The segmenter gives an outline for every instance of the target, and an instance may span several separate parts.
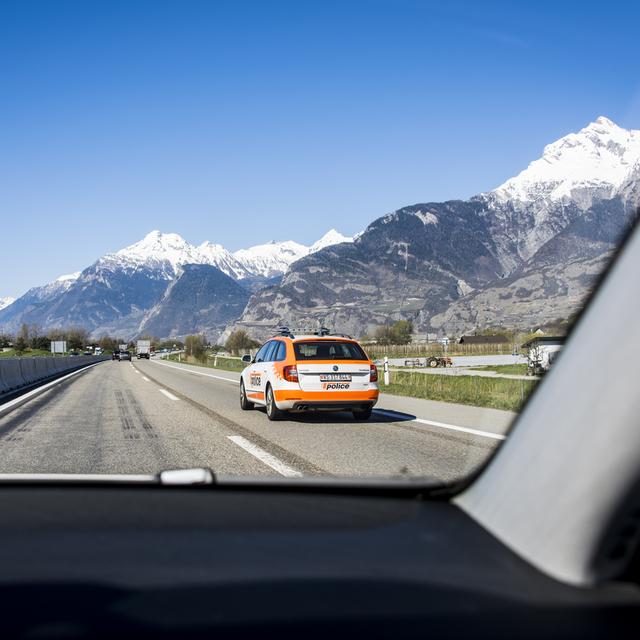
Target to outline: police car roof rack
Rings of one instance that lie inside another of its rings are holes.
[[[289,331],[289,327],[283,326],[281,328],[280,326],[276,335],[285,336],[293,338],[295,336]]]

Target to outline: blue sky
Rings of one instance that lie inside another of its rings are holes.
[[[637,45],[640,8],[636,2],[424,2],[404,0],[262,2],[4,1],[0,5],[0,295],[19,295],[29,287],[85,267],[102,254],[134,242],[153,228],[179,233],[195,244],[207,239],[234,249],[274,239],[291,239],[310,244],[332,226],[351,235],[385,212],[413,203],[465,197],[491,189],[526,166],[546,144],[604,114],[626,128],[640,128],[640,49]]]

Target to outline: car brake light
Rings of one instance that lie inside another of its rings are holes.
[[[371,364],[370,367],[370,382],[377,382],[378,380],[378,372],[377,368],[375,364]]]
[[[290,382],[298,382],[298,373],[296,365],[291,365],[289,366],[285,366],[283,370],[283,375],[284,379]]]

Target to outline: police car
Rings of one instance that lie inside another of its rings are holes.
[[[240,385],[240,405],[243,410],[250,410],[256,405],[265,406],[268,418],[272,420],[280,419],[285,411],[350,410],[356,420],[368,420],[379,396],[377,368],[357,342],[347,336],[330,334],[325,330],[309,335],[294,335],[285,328],[260,348],[253,359],[249,355],[242,358],[249,365],[242,371]]]

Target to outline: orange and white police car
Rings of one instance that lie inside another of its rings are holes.
[[[286,329],[282,329],[280,334],[267,341],[258,351],[253,359],[249,355],[242,358],[249,365],[242,371],[240,385],[240,405],[243,410],[251,409],[256,405],[265,406],[268,418],[274,420],[280,419],[285,411],[350,410],[356,420],[368,420],[379,396],[377,368],[357,342],[347,336],[329,334],[324,330],[312,335],[293,335]]]

